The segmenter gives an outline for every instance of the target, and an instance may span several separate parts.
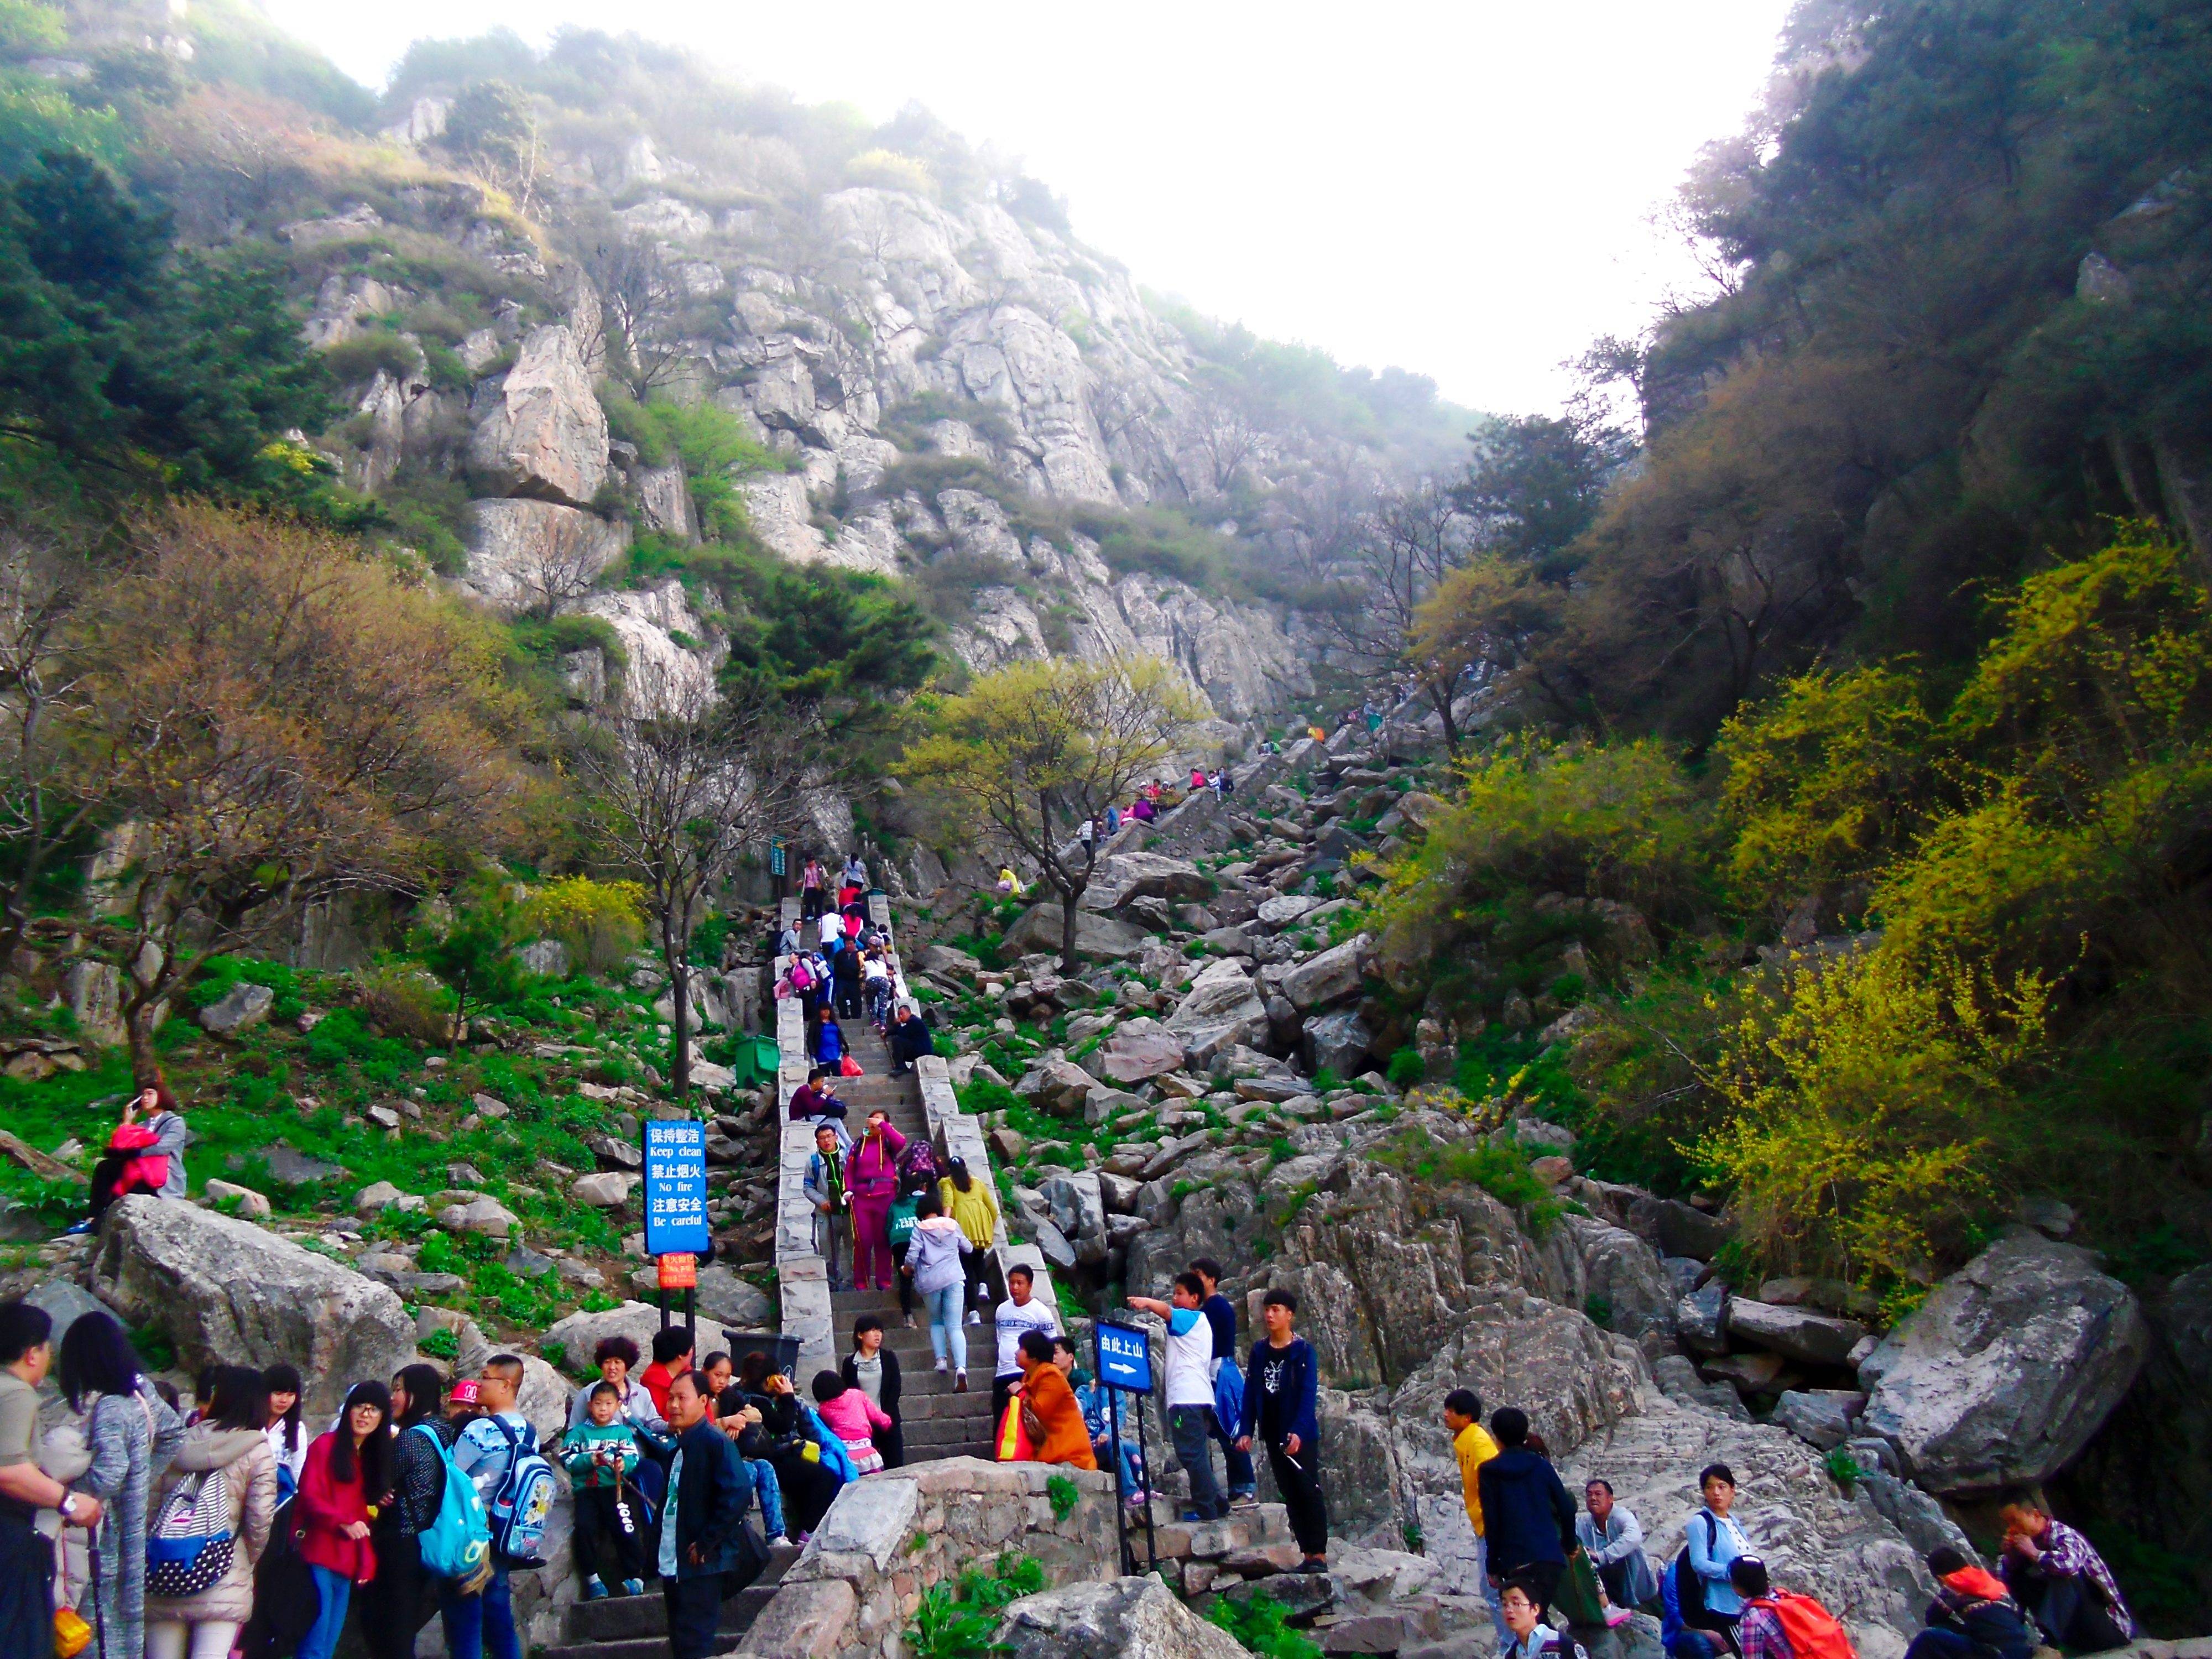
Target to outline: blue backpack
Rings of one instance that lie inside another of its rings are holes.
[[[545,1565],[544,1542],[547,1521],[557,1488],[556,1470],[530,1439],[526,1439],[501,1418],[486,1418],[507,1444],[508,1459],[505,1470],[492,1490],[487,1508],[492,1543],[498,1559],[508,1566],[528,1569]]]
[[[460,1474],[444,1443],[428,1424],[414,1425],[435,1448],[444,1466],[445,1480],[439,1511],[430,1527],[418,1535],[422,1565],[441,1578],[462,1582],[472,1578],[487,1565],[491,1537],[490,1523],[473,1482]]]

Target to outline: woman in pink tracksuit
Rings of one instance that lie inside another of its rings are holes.
[[[908,1144],[905,1136],[888,1124],[886,1113],[878,1110],[870,1113],[865,1134],[848,1160],[847,1178],[852,1199],[855,1249],[854,1279],[855,1288],[892,1289],[896,1267],[889,1240],[889,1212],[897,1188],[897,1160]]]

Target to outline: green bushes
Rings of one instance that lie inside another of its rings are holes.
[[[329,347],[323,352],[323,362],[335,380],[343,385],[369,380],[380,370],[398,379],[415,374],[422,366],[422,357],[412,343],[397,334],[379,330],[368,331]]]

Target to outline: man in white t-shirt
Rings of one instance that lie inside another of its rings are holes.
[[[1167,1322],[1165,1399],[1170,1437],[1178,1461],[1190,1478],[1192,1508],[1181,1517],[1185,1521],[1204,1522],[1221,1518],[1229,1511],[1213,1474],[1209,1447],[1213,1433],[1213,1328],[1201,1310],[1206,1293],[1204,1281],[1193,1271],[1176,1275],[1169,1303],[1136,1295],[1127,1298],[1129,1307],[1156,1315]]]
[[[1006,1278],[1009,1297],[995,1310],[996,1358],[993,1394],[993,1432],[1003,1418],[1012,1388],[1024,1375],[1019,1357],[1019,1339],[1025,1331],[1036,1330],[1048,1337],[1062,1334],[1055,1309],[1033,1296],[1033,1273],[1028,1267],[1018,1264],[1006,1268]]]

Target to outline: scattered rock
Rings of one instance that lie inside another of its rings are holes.
[[[1297,964],[1283,975],[1282,994],[1303,1012],[1349,999],[1359,994],[1362,985],[1361,957],[1370,949],[1370,940],[1364,933]]]
[[[1787,1357],[1815,1364],[1842,1365],[1856,1345],[1869,1334],[1864,1326],[1854,1321],[1826,1316],[1797,1307],[1782,1307],[1737,1297],[1728,1304],[1727,1328],[1730,1334]]]
[[[1007,1608],[997,1637],[1004,1659],[1246,1659],[1245,1651],[1233,1637],[1194,1613],[1158,1577],[1150,1575],[1069,1586],[1014,1601]]]
[[[1715,1280],[1683,1297],[1677,1306],[1676,1330],[1683,1343],[1695,1352],[1717,1353],[1725,1351],[1729,1293],[1726,1284]]]
[[[510,1115],[510,1107],[498,1097],[483,1092],[477,1092],[471,1095],[471,1104],[483,1116],[496,1120],[504,1119]]]
[[[557,939],[540,939],[515,947],[514,955],[521,966],[529,972],[553,978],[565,978],[569,971],[569,954],[565,945]]]
[[[397,1203],[407,1195],[395,1184],[388,1181],[379,1181],[360,1190],[355,1196],[354,1207],[357,1213],[372,1216],[379,1212],[388,1205]]]
[[[198,1019],[204,1029],[216,1036],[230,1036],[265,1021],[276,998],[273,991],[266,987],[241,981],[221,999],[199,1012]]]
[[[265,1220],[273,1213],[272,1205],[267,1196],[252,1188],[221,1179],[212,1178],[205,1182],[203,1189],[203,1201],[210,1206],[253,1220]]]
[[[440,1210],[435,1216],[436,1224],[448,1231],[470,1233],[502,1241],[507,1240],[520,1225],[519,1218],[495,1200],[485,1195],[466,1203],[452,1205]]]
[[[279,1141],[265,1149],[259,1155],[273,1182],[289,1187],[343,1178],[348,1173],[343,1166],[301,1154]]]
[[[571,1195],[579,1202],[597,1207],[611,1208],[624,1204],[639,1177],[626,1172],[602,1172],[585,1176],[577,1179],[571,1187]]]
[[[1810,1443],[1825,1449],[1842,1445],[1851,1435],[1868,1400],[1864,1394],[1850,1390],[1819,1389],[1784,1391],[1777,1403],[1772,1420]]]

